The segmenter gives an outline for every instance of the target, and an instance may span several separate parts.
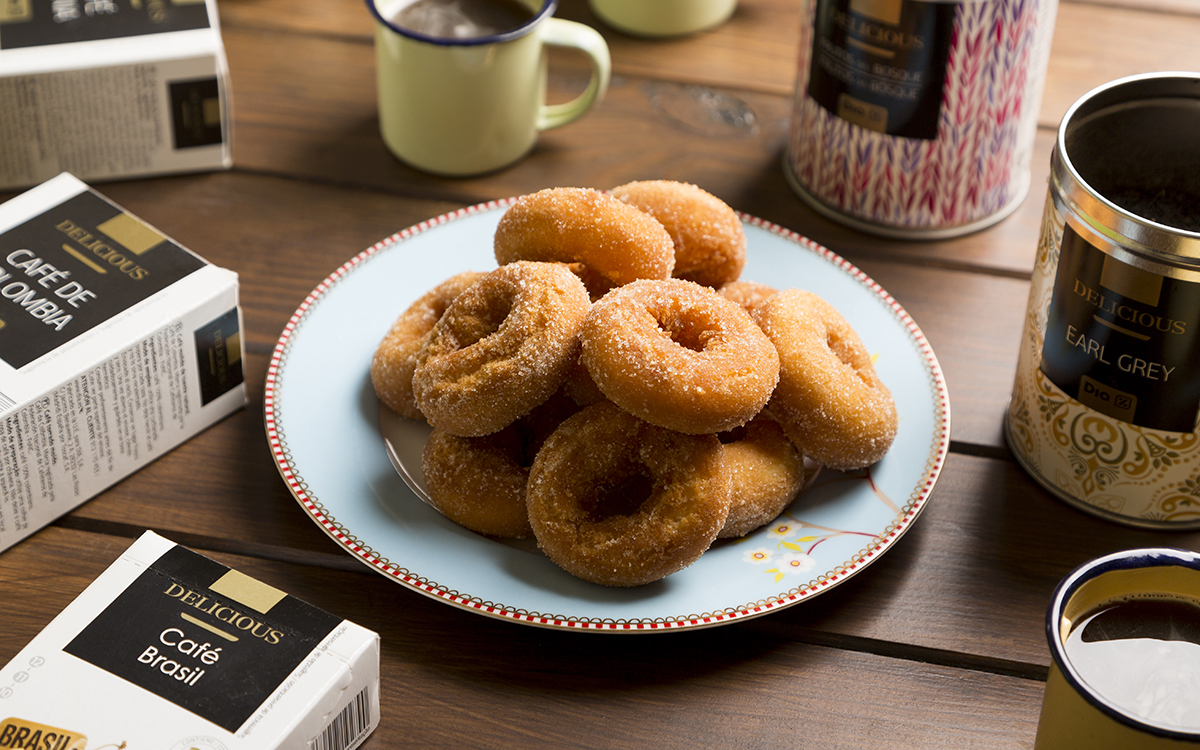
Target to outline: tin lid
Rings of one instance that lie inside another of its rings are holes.
[[[1200,136],[1200,73],[1168,72],[1124,77],[1090,91],[1069,108],[1060,125],[1051,166],[1052,190],[1065,201],[1077,217],[1098,234],[1135,253],[1166,264],[1200,268]]]

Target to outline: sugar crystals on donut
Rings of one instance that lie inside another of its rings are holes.
[[[582,358],[598,388],[611,400],[645,421],[688,434],[718,433],[747,423],[767,402],[778,380],[779,360],[774,346],[745,310],[708,287],[680,279],[639,280],[613,290],[592,305],[581,330]]]
[[[876,373],[869,354],[854,330],[833,306],[812,292],[790,288],[772,296],[755,308],[754,317],[777,348],[780,358],[780,379],[769,406],[791,440],[807,454],[827,467],[844,470],[862,468],[880,460],[890,447],[897,431],[898,419],[893,397]]]
[[[456,298],[433,329],[432,334],[419,355],[413,375],[413,392],[419,408],[430,423],[459,436],[479,436],[498,431],[532,410],[560,388],[579,353],[578,333],[591,303],[583,283],[562,264],[522,261],[505,265],[489,273]]]
[[[388,331],[372,359],[370,379],[386,407],[434,426],[421,461],[432,507],[463,527],[495,537],[534,536],[547,557],[575,576],[607,586],[638,587],[690,566],[717,539],[740,537],[774,520],[811,481],[820,465],[842,470],[861,469],[881,459],[895,438],[898,422],[895,405],[857,334],[834,308],[813,292],[776,288],[741,278],[745,238],[735,211],[694,185],[642,180],[605,192],[586,188],[552,188],[521,197],[501,217],[494,237],[495,271],[460,273],[411,304]]]
[[[648,180],[628,183],[612,189],[614,197],[657,218],[673,239],[675,258],[672,276],[715,288],[739,278],[745,263],[746,240],[742,223],[734,210],[721,200],[696,185],[668,180]]]

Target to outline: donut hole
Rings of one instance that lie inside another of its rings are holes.
[[[595,494],[583,499],[580,504],[589,522],[595,523],[617,516],[630,516],[635,514],[650,497],[655,486],[654,480],[649,474],[642,472],[629,472],[611,482],[597,483]]]
[[[511,298],[505,297],[485,306],[475,314],[462,321],[457,330],[457,343],[460,348],[466,348],[498,332],[505,321],[513,310],[513,302]]]
[[[689,315],[681,311],[656,316],[660,330],[675,343],[682,347],[698,353],[703,352],[716,334],[712,322],[703,316]]]
[[[873,382],[863,363],[861,353],[855,346],[853,340],[836,331],[827,331],[826,345],[839,361],[865,384],[871,386]]]

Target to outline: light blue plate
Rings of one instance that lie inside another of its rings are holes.
[[[464,209],[404,230],[351,259],[315,289],[296,312],[277,343],[265,388],[265,423],[277,467],[304,511],[349,554],[402,585],[456,607],[502,619],[558,629],[609,632],[643,632],[708,627],[761,615],[809,599],[852,577],[894,545],[925,507],[948,451],[950,418],[947,389],[938,362],[919,328],[889,294],[844,259],[788,230],[743,215],[749,247],[742,278],[781,288],[805,288],[819,294],[841,311],[865,342],[897,404],[900,430],[889,453],[868,471],[842,473],[827,471],[775,522],[739,540],[719,541],[692,566],[659,582],[631,589],[608,588],[579,580],[560,569],[530,545],[496,541],[461,528],[425,504],[393,467],[381,431],[379,406],[369,379],[369,361],[392,321],[420,295],[457,272],[495,268],[491,237],[510,199]]]

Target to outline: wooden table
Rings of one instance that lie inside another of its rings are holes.
[[[434,179],[400,165],[383,147],[377,129],[371,18],[360,0],[219,0],[231,71],[235,162],[232,171],[98,184],[102,192],[203,256],[240,274],[250,405],[0,556],[0,662],[7,661],[147,527],[382,634],[382,723],[365,747],[584,747],[1027,748],[1032,746],[1049,658],[1043,619],[1052,588],[1071,568],[1095,556],[1131,546],[1166,545],[1200,549],[1200,534],[1138,531],[1092,518],[1050,497],[1015,464],[1002,438],[1002,416],[1012,383],[1055,128],[1069,104],[1092,87],[1129,73],[1200,68],[1200,3],[1195,0],[1104,0],[1064,2],[1059,9],[1028,197],[1014,215],[987,231],[944,242],[891,242],[848,230],[809,211],[785,182],[780,159],[792,107],[800,5],[799,0],[743,0],[731,21],[713,32],[675,41],[642,41],[606,30],[581,0],[563,0],[557,15],[601,28],[611,47],[615,75],[606,99],[582,121],[543,135],[534,153],[512,169],[473,179]],[[558,185],[609,187],[645,177],[693,181],[741,210],[796,231],[842,254],[889,290],[917,321],[939,357],[951,394],[953,421],[949,460],[922,516],[891,551],[845,584],[790,608],[721,627],[647,636],[592,635],[523,626],[455,609],[394,584],[347,556],[302,513],[275,468],[264,434],[262,397],[268,361],[282,328],[308,293],[345,260],[403,228],[454,209]],[[693,120],[686,102],[711,93],[753,117],[716,123]],[[563,54],[552,69],[551,92],[563,99],[583,84],[585,63]]]

